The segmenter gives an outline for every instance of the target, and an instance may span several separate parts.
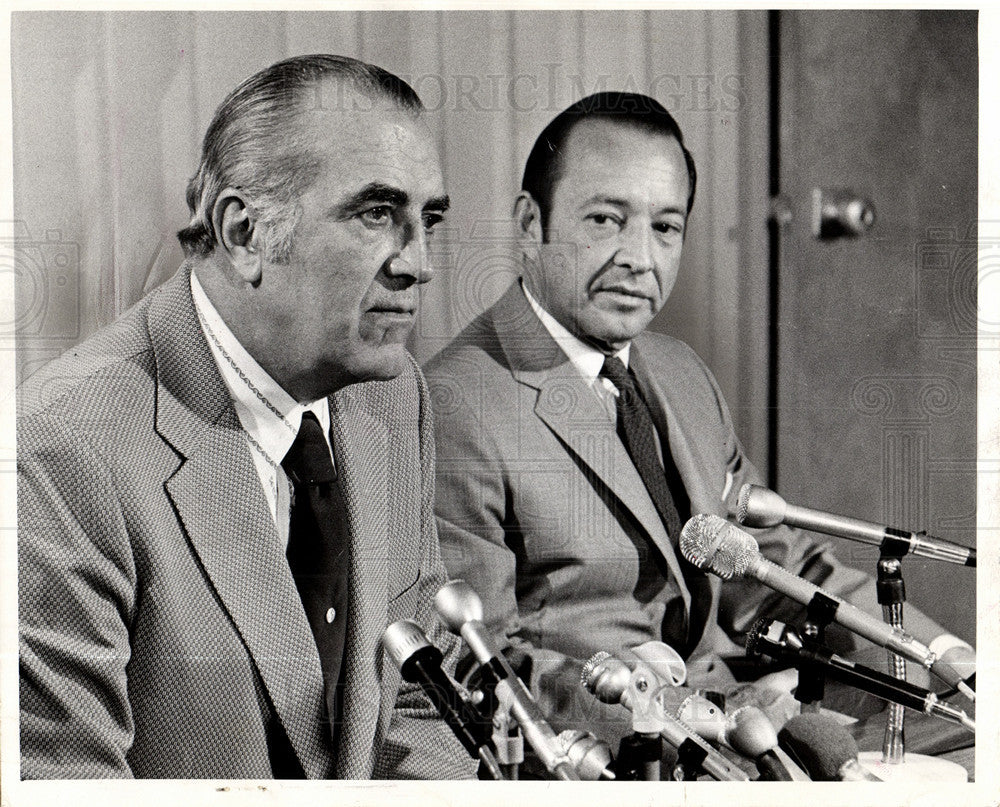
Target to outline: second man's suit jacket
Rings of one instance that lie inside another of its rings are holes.
[[[613,416],[530,309],[519,284],[514,286],[425,367],[434,405],[437,446],[437,516],[443,556],[451,576],[467,580],[483,599],[486,624],[503,639],[556,728],[594,728],[603,711],[579,685],[581,663],[598,651],[616,652],[650,640],[689,644],[689,673],[693,686],[733,682],[719,657],[739,655],[742,636],[764,609],[781,618],[788,604],[754,581],[723,582],[711,575],[699,609],[706,615],[689,638],[667,615],[691,604],[678,553],[617,433]],[[644,333],[632,343],[630,365],[646,397],[660,434],[666,438],[690,500],[691,511],[733,518],[741,485],[763,482],[743,453],[716,382],[701,360],[685,344],[660,334]],[[768,558],[845,596],[867,578],[841,565],[797,532],[780,527],[756,534]],[[653,595],[635,595],[641,548],[653,545],[664,555],[669,571],[666,584]]]
[[[433,442],[426,386],[415,363],[396,380],[351,385],[329,398],[332,443],[343,490],[351,543],[350,594],[343,677],[343,725],[335,748],[322,717],[323,680],[316,646],[235,410],[198,323],[186,271],[182,271],[114,323],[36,374],[21,389],[18,417],[18,475],[21,772],[24,778],[141,777],[204,778],[336,777],[340,778],[468,776],[475,767],[416,687],[406,684],[380,645],[383,632],[392,621],[414,618],[446,653],[458,645],[437,627],[430,599],[445,579],[433,519]]]

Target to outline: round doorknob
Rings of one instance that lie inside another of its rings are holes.
[[[813,192],[813,231],[816,238],[825,239],[862,236],[874,227],[877,217],[873,202],[849,189],[822,189],[816,188]]]

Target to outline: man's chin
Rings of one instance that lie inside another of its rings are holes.
[[[382,345],[372,351],[371,355],[367,356],[357,369],[358,381],[392,380],[404,372],[409,364],[405,344],[392,342]]]
[[[625,317],[617,316],[611,316],[602,312],[602,316],[593,318],[591,322],[581,322],[582,330],[592,341],[609,346],[615,350],[620,349],[637,337],[645,330],[653,318],[646,316]]]

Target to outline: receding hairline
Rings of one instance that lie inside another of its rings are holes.
[[[306,111],[336,111],[356,114],[371,111],[376,107],[398,110],[414,118],[420,118],[426,110],[422,105],[408,103],[392,93],[386,88],[375,83],[359,82],[351,75],[327,74],[318,77],[310,83],[297,89],[296,105]],[[334,96],[328,91],[335,90]]]
[[[562,149],[550,157],[550,180],[548,184],[548,200],[550,207],[554,199],[559,184],[566,174],[566,166],[572,162],[571,146],[577,137],[578,130],[589,127],[593,128],[626,129],[647,135],[651,139],[663,139],[676,145],[679,158],[684,169],[684,174],[690,194],[691,178],[688,171],[682,142],[674,134],[644,123],[640,119],[626,118],[603,115],[584,115],[573,121],[566,131],[562,139]]]

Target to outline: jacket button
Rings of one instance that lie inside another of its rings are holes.
[[[333,623],[336,617],[336,609],[331,607],[327,610],[326,615],[326,619],[327,623]]]

